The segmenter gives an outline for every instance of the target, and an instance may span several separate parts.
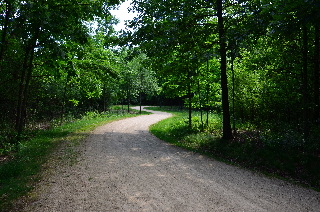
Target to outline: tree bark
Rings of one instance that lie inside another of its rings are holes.
[[[223,16],[223,5],[222,0],[217,0],[217,11],[218,21],[219,35],[220,53],[221,59],[220,63],[221,67],[221,77],[222,99],[223,121],[223,139],[228,140],[233,138],[232,130],[230,120],[230,110],[228,92],[228,86],[227,71],[226,40],[226,39]]]
[[[302,84],[303,104],[303,123],[304,127],[303,132],[304,130],[304,136],[306,140],[309,136],[310,126],[309,120],[310,122],[309,115],[309,101],[308,80],[308,30],[306,26],[304,24],[302,27],[302,38],[303,58],[302,77]]]
[[[103,95],[102,93],[103,97],[103,111],[104,113],[107,109],[106,104],[106,86],[104,82],[103,87]]]
[[[16,117],[16,125],[15,127],[18,134],[20,136],[24,128],[26,122],[27,102],[27,97],[29,90],[30,81],[32,76],[33,67],[34,53],[34,48],[36,47],[36,43],[39,36],[40,31],[40,27],[35,28],[35,32],[34,37],[30,39],[30,43],[27,45],[24,58],[19,85],[19,93],[17,106]]]
[[[198,80],[198,87],[199,103],[200,112],[201,126],[201,131],[205,130],[204,129],[203,116],[202,100],[201,95],[200,80]]]
[[[207,102],[206,105],[206,125],[208,128],[209,124],[209,108],[210,98],[209,100],[210,87],[209,83],[207,84],[206,93]],[[209,73],[209,57],[207,60],[207,70]]]
[[[6,38],[9,25],[10,16],[12,12],[12,3],[11,5],[10,1],[5,1],[6,6],[6,10],[4,22],[2,29],[1,45],[0,54],[0,64],[3,60],[5,52],[5,51],[7,44],[7,38]],[[0,65],[0,71],[2,70],[2,65]]]
[[[127,112],[130,113],[130,92],[128,89],[127,93],[128,97],[127,95]]]
[[[139,99],[140,109],[139,113],[142,114],[142,93],[143,85],[142,87],[143,81],[143,74],[140,74],[140,87],[139,91],[140,89],[139,94]]]
[[[189,104],[188,108],[189,106],[189,127],[191,130],[192,126],[192,102],[191,87],[191,74],[189,68],[188,69],[188,81],[189,79],[188,86],[188,92]]]
[[[315,25],[315,46],[314,65],[314,117],[314,121],[318,123],[319,125],[320,106],[319,98],[320,96],[319,90],[320,86],[319,78],[320,68],[320,27],[318,23],[316,24]]]
[[[236,134],[237,132],[236,127],[236,123],[235,106],[235,77],[234,66],[234,62],[235,58],[234,53],[232,53],[231,60],[231,64],[232,80],[232,112],[233,120],[233,124],[232,129],[233,127],[233,133]]]

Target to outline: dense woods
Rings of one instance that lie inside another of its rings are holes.
[[[48,128],[54,123],[62,122],[69,117],[79,116],[85,112],[94,110],[105,111],[112,104],[120,104],[137,103],[136,97],[140,95],[154,94],[158,88],[152,71],[146,63],[147,57],[141,52],[118,47],[118,40],[112,26],[118,22],[112,17],[109,10],[121,2],[119,1],[15,1],[10,0],[1,2],[1,17],[0,75],[0,115],[0,146],[4,147],[4,142],[16,142],[23,137],[23,131],[38,128]]]
[[[143,1],[135,0],[133,9],[139,12],[139,16],[130,25],[135,31],[129,34],[129,38],[147,52],[154,65],[154,69],[162,77],[166,79],[161,91],[165,93],[174,90],[177,96],[185,97],[185,101],[189,108],[201,110],[221,111],[223,115],[223,137],[229,139],[233,137],[231,129],[231,121],[253,124],[257,129],[285,131],[290,129],[302,136],[300,141],[305,142],[318,135],[319,102],[319,3],[315,1],[208,1],[161,1],[157,0]]]
[[[222,138],[226,140],[232,139],[245,131],[249,131],[261,138],[268,137],[268,141],[300,150],[319,158],[320,148],[319,142],[320,88],[319,74],[320,68],[320,3],[316,1],[289,0],[283,1],[245,0],[241,1],[231,0],[133,0],[131,10],[136,12],[136,18],[127,23],[128,31],[114,32],[113,27],[117,22],[108,11],[121,1],[84,0],[48,1],[44,0],[32,1],[3,0],[0,5],[0,149],[4,149],[7,143],[13,143],[22,139],[24,131],[62,122],[70,116],[76,116],[90,110],[105,111],[113,104],[182,104],[189,109],[189,127],[192,127],[192,110],[222,114],[223,119]]]

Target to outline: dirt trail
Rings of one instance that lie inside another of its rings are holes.
[[[249,171],[222,163],[168,144],[158,139],[147,131],[149,126],[163,119],[170,117],[169,113],[155,112],[151,115],[145,115],[114,122],[98,128],[89,137],[81,148],[81,161],[75,165],[62,167],[40,184],[39,190],[40,194],[39,198],[27,207],[25,211],[146,211],[286,211],[320,211],[320,193],[315,191],[306,189],[277,179],[271,179]]]

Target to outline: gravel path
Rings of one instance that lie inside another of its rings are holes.
[[[155,112],[151,115],[145,115],[114,122],[98,128],[92,133],[81,148],[80,162],[75,165],[62,167],[44,181],[38,189],[40,196],[26,208],[26,211],[137,211],[179,211],[183,212],[196,211],[320,211],[320,193],[315,191],[306,189],[277,179],[273,179],[202,156],[165,143],[149,133],[148,129],[150,125],[171,116],[171,114],[162,112]]]

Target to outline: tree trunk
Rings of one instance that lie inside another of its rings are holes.
[[[65,112],[66,98],[67,91],[68,81],[68,77],[67,77],[64,87],[64,89],[62,103],[60,119],[60,125],[62,125]]]
[[[314,117],[314,121],[318,123],[319,124],[320,107],[319,104],[320,104],[319,99],[320,96],[319,91],[320,85],[319,81],[320,65],[320,27],[318,23],[315,26],[315,46],[314,65]]]
[[[103,111],[105,112],[107,110],[106,97],[106,86],[107,85],[103,84]]]
[[[201,95],[200,80],[198,80],[198,87],[199,103],[200,112],[201,126],[201,131],[205,130],[204,129],[203,116],[203,114],[202,102],[201,99],[202,101]]]
[[[143,81],[143,74],[140,74],[140,87],[139,91],[140,89],[139,95],[139,99],[140,109],[139,113],[142,114],[142,93],[143,85],[142,87]]]
[[[309,136],[310,127],[309,118],[309,100],[308,81],[308,31],[306,26],[304,25],[302,28],[302,32],[303,52],[303,58],[302,77],[302,84],[303,104],[303,112],[304,136],[306,140]]]
[[[200,81],[198,78],[197,83],[197,87],[199,98],[198,102],[199,104],[200,113],[201,127],[201,131],[205,130],[204,129],[203,116],[202,98],[201,94],[201,90]],[[198,69],[197,71],[197,75],[200,79],[201,73]]]
[[[191,130],[192,126],[192,103],[191,88],[191,74],[189,68],[188,69],[188,81],[189,79],[188,86],[188,92],[189,104],[188,108],[189,106],[189,127]]]
[[[16,129],[19,136],[22,132],[26,122],[27,101],[27,97],[29,90],[30,81],[32,76],[33,67],[34,51],[35,46],[36,48],[36,44],[40,31],[40,27],[36,28],[34,36],[30,39],[30,43],[27,45],[24,58],[19,85],[19,93],[17,106],[16,123]]]
[[[232,53],[231,60],[231,64],[232,80],[232,108],[233,124],[233,133],[236,134],[237,132],[236,128],[236,124],[235,107],[235,79],[234,66],[234,62],[235,58],[234,53]]]
[[[139,99],[140,109],[139,113],[142,114],[142,92],[140,91],[139,95]]]
[[[25,99],[25,95],[26,95],[25,91],[27,66],[27,62],[29,54],[28,48],[25,53],[25,55],[22,69],[21,74],[19,85],[19,90],[17,106],[16,113],[16,123],[15,127],[17,132],[19,136],[22,132],[24,124],[23,122],[24,118],[24,109],[23,107]]]
[[[5,51],[7,44],[6,38],[7,34],[7,32],[9,25],[10,16],[12,12],[12,3],[11,5],[10,1],[5,1],[6,7],[6,11],[5,16],[4,23],[2,27],[2,33],[0,51],[0,73],[2,69],[2,62],[4,57]]]
[[[128,89],[127,93],[128,97],[127,95],[127,103],[128,101],[127,106],[127,112],[130,113],[130,92]]]
[[[226,40],[226,39],[223,16],[223,5],[222,0],[217,0],[217,12],[218,20],[219,36],[220,50],[221,62],[220,60],[221,66],[221,77],[222,99],[223,121],[223,139],[228,140],[233,138],[232,130],[230,120],[230,112],[228,94],[228,86],[227,71]]]
[[[209,127],[209,104],[210,102],[209,97],[210,87],[209,83],[207,84],[206,93],[207,102],[206,109],[206,126]],[[209,72],[209,59],[207,59],[207,72]]]

